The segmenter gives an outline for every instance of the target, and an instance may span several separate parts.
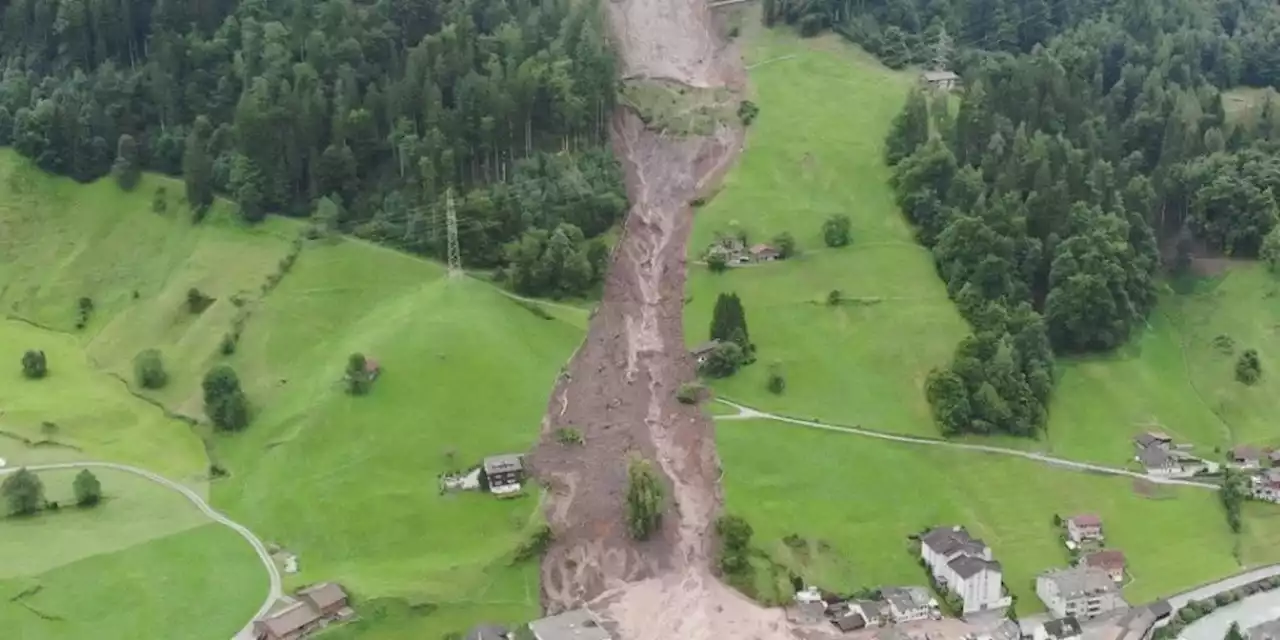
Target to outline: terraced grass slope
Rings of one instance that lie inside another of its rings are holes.
[[[925,578],[906,536],[939,524],[962,524],[988,543],[1005,570],[1005,583],[1018,600],[1018,612],[1026,614],[1043,608],[1034,594],[1034,575],[1048,568],[1066,565],[1068,559],[1052,521],[1054,514],[1097,513],[1103,518],[1108,546],[1125,551],[1132,575],[1124,594],[1132,602],[1145,602],[1240,570],[1233,554],[1236,542],[1221,516],[1217,495],[1207,490],[1139,487],[1132,480],[1072,472],[1009,457],[906,445],[794,427],[765,420],[724,420],[717,422],[717,444],[726,469],[724,481],[728,509],[746,517],[756,529],[756,544],[771,556],[821,585],[842,590],[897,584],[920,584]],[[1242,563],[1251,566],[1280,560],[1280,530],[1274,524],[1275,510],[1258,505],[1246,511],[1246,533],[1240,547]],[[781,541],[792,533],[819,549],[828,545],[831,551],[812,563]]]
[[[80,456],[121,459],[198,480],[209,465],[201,446],[232,475],[212,487],[213,502],[263,537],[299,555],[301,573],[292,582],[338,579],[385,614],[343,633],[379,638],[388,629],[437,636],[485,619],[518,621],[537,614],[536,566],[510,564],[513,550],[539,518],[537,489],[521,499],[498,501],[482,495],[440,495],[438,475],[467,467],[489,454],[525,451],[534,442],[551,385],[584,332],[588,312],[570,307],[529,306],[476,279],[448,279],[438,265],[347,238],[296,243],[302,224],[280,219],[245,228],[221,205],[197,226],[172,194],[166,213],[152,211],[156,187],[180,194],[181,183],[149,176],[133,194],[122,194],[110,180],[86,186],[42,175],[8,152],[0,152],[0,219],[6,259],[0,267],[0,304],[5,312],[48,328],[10,321],[0,328],[20,334],[17,349],[45,348],[55,375],[27,386],[50,391],[12,416],[28,439],[39,440],[45,415],[61,416],[57,432],[81,450],[18,447],[29,456]],[[179,416],[202,417],[199,380],[208,368],[223,361],[235,367],[253,406],[254,420],[246,432],[227,436],[167,418],[150,401]],[[79,367],[73,395],[108,388],[133,414],[106,412],[94,405],[75,411],[57,406],[56,386],[73,361]],[[159,392],[128,388],[115,377],[131,382],[133,356],[147,347],[161,349],[171,383]],[[348,355],[357,350],[378,361],[383,372],[368,396],[346,396],[340,380]],[[87,327],[76,331],[76,300],[91,296],[96,308]],[[193,287],[213,302],[195,314],[185,302]],[[219,347],[227,333],[239,334],[234,354],[224,356]]]

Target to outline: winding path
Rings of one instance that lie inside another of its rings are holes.
[[[856,427],[841,426],[806,420],[765,412],[718,397],[718,402],[737,409],[739,414],[715,417],[720,420],[751,419],[766,419],[810,428],[856,435],[903,443],[924,445],[1018,457],[1073,470],[1136,478],[1159,484],[1185,486],[1216,490],[1220,489],[1219,485],[1207,482],[1156,476],[1115,467],[1071,460],[1034,452],[995,446],[956,442],[944,440],[894,434]]]
[[[105,468],[132,474],[154,482],[179,493],[210,519],[231,529],[243,538],[252,546],[268,573],[270,584],[268,596],[250,621],[234,636],[232,640],[252,640],[253,620],[266,614],[272,605],[283,595],[281,577],[264,543],[246,527],[235,522],[213,508],[202,498],[189,488],[152,472],[136,467],[116,463],[95,461],[57,463],[0,469],[0,476],[16,472],[20,467],[33,471],[41,471],[86,468]]]

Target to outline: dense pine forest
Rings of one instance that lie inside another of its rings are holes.
[[[619,218],[626,207],[619,167],[603,145],[615,95],[614,62],[595,3],[564,0],[403,0],[301,2],[296,0],[0,0],[4,21],[0,47],[0,145],[10,145],[48,171],[86,182],[113,172],[125,176],[147,169],[186,177],[186,196],[197,221],[217,193],[232,199],[245,219],[254,222],[269,213],[311,217],[317,209],[346,231],[419,254],[443,256],[445,203],[451,193],[458,213],[462,259],[467,267],[493,268],[523,294],[579,295],[599,279],[607,251],[597,238]]]
[[[892,128],[885,150],[900,208],[916,228],[918,241],[932,250],[940,277],[975,333],[959,345],[950,366],[933,371],[925,387],[935,417],[944,433],[1004,433],[1033,436],[1045,426],[1054,377],[1054,354],[1104,352],[1122,345],[1139,331],[1156,302],[1158,274],[1188,269],[1193,251],[1247,258],[1280,248],[1275,194],[1280,193],[1280,104],[1268,97],[1252,119],[1228,120],[1221,92],[1239,85],[1266,87],[1280,80],[1280,7],[1256,0],[1103,2],[1084,0],[875,0],[866,3],[766,1],[765,21],[793,23],[809,34],[831,27],[896,67],[912,64],[956,71],[962,78],[958,110],[948,92],[913,90]]]

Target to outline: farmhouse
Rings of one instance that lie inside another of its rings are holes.
[[[300,590],[297,594],[298,598],[286,606],[264,617],[254,621],[253,630],[255,640],[298,640],[324,627],[334,620],[345,620],[353,616],[354,612],[349,608],[347,595],[341,587],[334,583],[322,583]]]
[[[1041,625],[1037,626],[1033,635],[1033,640],[1079,640],[1083,635],[1080,623],[1074,617],[1069,616],[1048,621]]]
[[[756,244],[750,248],[749,253],[752,259],[757,262],[765,262],[780,259],[781,255],[780,251],[768,244]]]
[[[966,615],[977,612],[1005,608],[1011,604],[1011,598],[1003,594],[1002,571],[1000,564],[993,560],[991,550],[979,539],[972,538],[964,528],[956,526],[935,528],[921,536],[921,556],[939,585],[959,596],[963,603],[962,614]]]
[[[920,79],[922,85],[935,89],[946,90],[951,90],[955,88],[959,85],[960,79],[956,73],[949,71],[926,71],[921,74]]]
[[[590,612],[584,609],[577,609],[531,622],[529,628],[536,640],[611,640],[610,636],[603,628]]]
[[[697,346],[689,351],[699,365],[704,364],[709,356],[720,344],[720,340],[711,340]]]
[[[1082,561],[1083,566],[1098,568],[1106,572],[1114,581],[1118,583],[1123,581],[1126,568],[1126,560],[1123,551],[1112,549],[1108,549],[1087,554]]]
[[[1087,541],[1099,541],[1103,540],[1102,522],[1100,517],[1095,514],[1080,514],[1067,519],[1066,524],[1067,535],[1069,540],[1077,544]]]
[[[1231,464],[1241,469],[1256,469],[1261,467],[1262,453],[1258,449],[1249,446],[1241,445],[1232,448],[1229,453],[1229,460]]]
[[[1272,502],[1280,502],[1280,469],[1273,468],[1268,470],[1260,475],[1251,478],[1253,496],[1257,499]]]
[[[488,481],[490,493],[501,495],[514,493],[520,490],[524,472],[522,457],[517,454],[507,454],[484,458],[483,469]]]
[[[1213,469],[1203,460],[1184,452],[1165,448],[1157,445],[1149,447],[1140,451],[1136,459],[1144,466],[1148,474],[1169,477],[1188,477],[1202,471]]]
[[[1074,568],[1055,570],[1041,574],[1036,580],[1036,592],[1051,614],[1058,617],[1074,616],[1078,621],[1095,618],[1114,610],[1127,607],[1114,580],[1102,569],[1082,565]]]
[[[888,605],[890,615],[894,622],[900,623],[927,619],[936,607],[936,603],[929,595],[928,590],[922,587],[894,587],[883,589],[881,593]]]

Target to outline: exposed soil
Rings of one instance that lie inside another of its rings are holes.
[[[542,441],[532,454],[533,469],[552,487],[546,512],[556,537],[541,566],[543,599],[549,613],[588,603],[625,640],[782,640],[796,637],[781,610],[766,610],[716,580],[711,571],[714,537],[711,528],[720,506],[719,471],[711,423],[697,408],[680,404],[675,396],[680,383],[695,378],[695,365],[685,349],[682,322],[686,243],[693,216],[689,203],[723,175],[741,148],[741,130],[723,123],[710,135],[672,137],[647,129],[636,115],[620,108],[612,124],[613,146],[624,167],[632,206],[606,281],[603,299],[585,340],[557,385],[544,420]],[[705,0],[621,0],[609,3],[610,19],[619,43],[625,77],[659,79],[700,88],[742,89],[743,73],[737,51],[719,41]],[[670,499],[660,532],[640,544],[628,537],[624,516],[627,460],[634,454],[655,461],[667,480]],[[583,446],[559,445],[554,431],[562,426],[578,429],[584,436]]]

